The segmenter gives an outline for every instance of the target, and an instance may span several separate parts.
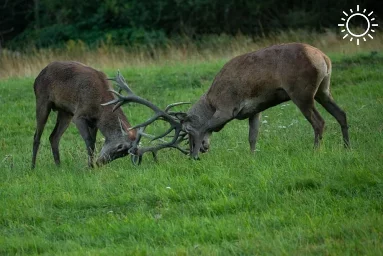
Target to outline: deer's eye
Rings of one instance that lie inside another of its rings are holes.
[[[124,149],[124,145],[123,144],[119,144],[117,147],[117,151],[120,151]]]

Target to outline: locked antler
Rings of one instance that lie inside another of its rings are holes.
[[[175,115],[183,112],[174,112],[170,111],[173,107],[185,104],[191,104],[188,102],[179,102],[168,105],[164,110],[162,110],[151,102],[136,95],[133,92],[126,82],[123,76],[118,72],[116,78],[109,78],[109,80],[115,81],[120,89],[119,92],[112,90],[110,91],[116,95],[116,99],[101,105],[105,106],[115,104],[113,111],[125,104],[131,102],[133,102],[147,106],[155,112],[154,116],[153,116],[146,121],[142,123],[129,128],[129,130],[136,129],[138,128],[136,140],[132,144],[132,146],[129,151],[130,154],[141,157],[145,152],[152,152],[154,157],[156,158],[157,151],[164,148],[175,148],[185,154],[189,154],[189,151],[180,147],[180,143],[186,140],[187,133],[182,130],[182,125],[176,117]],[[167,122],[170,124],[170,128],[163,133],[157,136],[149,135],[144,132],[145,128],[157,120],[162,120]],[[147,137],[151,139],[150,142],[157,140],[163,141],[163,144],[158,144],[154,146],[138,148],[141,137]],[[173,130],[174,132],[173,139],[169,142],[164,141],[163,138],[171,133]],[[123,90],[128,94],[126,96],[119,93]]]

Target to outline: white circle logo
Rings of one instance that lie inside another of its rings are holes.
[[[366,15],[366,9],[364,9],[362,13],[359,10],[359,5],[357,5],[357,9],[355,13],[352,9],[350,9],[351,15],[350,15],[344,11],[343,10],[343,14],[347,17],[345,18],[341,18],[341,20],[346,22],[347,23],[338,24],[339,27],[343,27],[342,31],[341,32],[346,34],[342,38],[345,39],[350,35],[350,41],[353,41],[354,37],[356,38],[357,45],[359,45],[359,38],[363,38],[364,41],[366,41],[366,37],[363,37],[367,34],[372,40],[374,38],[373,37],[370,33],[370,32],[374,33],[376,31],[371,27],[376,27],[379,25],[376,23],[372,23],[376,19],[372,17],[368,18],[373,14],[373,11]],[[360,34],[356,34],[351,31],[349,27],[349,23],[352,18],[357,17],[355,16],[359,16],[365,19],[367,24],[367,28],[364,32]]]

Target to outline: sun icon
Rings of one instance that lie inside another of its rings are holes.
[[[371,23],[374,22],[375,18],[369,18],[373,13],[373,11],[367,14],[364,13],[366,13],[366,9],[363,10],[363,12],[359,11],[359,5],[357,5],[357,8],[355,13],[351,8],[350,11],[350,15],[344,11],[343,10],[343,14],[347,17],[343,18],[340,19],[346,23],[338,24],[339,27],[343,27],[344,28],[340,31],[343,33],[347,33],[343,36],[343,39],[346,39],[350,34],[350,41],[353,41],[354,37],[356,38],[357,45],[359,45],[359,39],[362,38],[365,42],[366,40],[366,36],[365,38],[366,33],[372,40],[373,38],[369,31],[374,32],[376,31],[371,27],[376,27],[379,25],[376,23]],[[358,16],[362,17],[366,20],[367,24],[367,28],[363,33],[359,34],[352,33],[349,27],[349,23],[352,18]]]

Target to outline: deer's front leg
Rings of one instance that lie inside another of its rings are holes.
[[[75,120],[74,121],[74,122],[80,133],[85,142],[88,154],[88,166],[94,168],[93,159],[95,147],[95,138],[94,134],[91,134],[89,125],[85,119],[80,118]]]
[[[249,118],[249,136],[248,138],[250,146],[250,150],[251,152],[255,152],[256,144],[259,131],[259,127],[260,123],[261,113],[257,113]]]

